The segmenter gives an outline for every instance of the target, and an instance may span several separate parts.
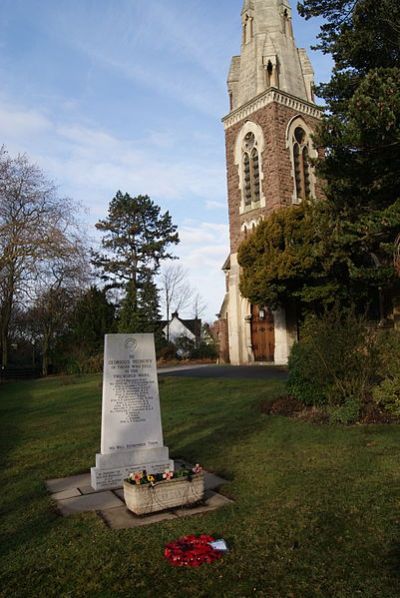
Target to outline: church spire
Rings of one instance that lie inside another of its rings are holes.
[[[255,9],[254,8],[254,0],[244,0],[244,4],[243,6],[242,13],[247,10]]]
[[[242,12],[242,36],[241,55],[233,57],[228,80],[228,88],[231,100],[231,110],[239,107],[271,87],[277,88],[298,98],[313,102],[313,70],[305,49],[297,49],[294,38],[292,24],[292,12],[289,0],[244,0]]]

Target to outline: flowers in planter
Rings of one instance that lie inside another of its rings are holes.
[[[132,473],[130,474],[128,479],[130,483],[135,483],[133,484],[140,485],[142,482],[143,476],[143,472],[135,472],[137,473]]]
[[[148,474],[145,470],[138,472],[131,473],[128,477],[126,481],[133,485],[144,485],[149,484],[153,487],[157,482],[168,481],[180,478],[186,478],[190,481],[193,475],[197,475],[203,472],[202,468],[198,463],[191,469],[182,466],[180,469],[173,471],[167,469],[162,473],[152,474]]]

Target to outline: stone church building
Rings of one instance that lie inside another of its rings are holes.
[[[313,101],[313,69],[305,49],[297,48],[293,32],[290,0],[244,0],[242,12],[242,31],[241,54],[233,57],[228,78],[228,90],[230,102],[230,112],[223,120],[225,130],[230,234],[230,254],[223,267],[226,277],[226,295],[222,305],[218,326],[221,355],[222,359],[236,365],[263,362],[286,364],[291,348],[297,336],[297,323],[294,311],[289,305],[272,312],[267,306],[251,305],[248,300],[242,297],[239,290],[240,269],[237,259],[238,246],[261,220],[280,207],[297,204],[307,197],[322,195],[308,159],[317,155],[311,141],[311,135],[320,117],[320,110]]]

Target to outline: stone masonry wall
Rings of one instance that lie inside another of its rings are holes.
[[[294,186],[289,148],[286,147],[286,132],[289,121],[296,116],[301,116],[307,125],[314,130],[319,121],[313,117],[304,114],[300,114],[292,108],[273,102],[255,112],[248,117],[227,129],[226,134],[226,154],[231,252],[235,254],[244,236],[240,229],[243,223],[268,216],[272,211],[280,207],[291,205]],[[239,186],[239,176],[238,167],[235,163],[235,142],[240,131],[246,121],[253,121],[262,127],[265,140],[265,147],[261,158],[264,177],[262,184],[267,206],[240,214],[241,194]],[[319,199],[323,197],[321,186],[317,181],[316,194]]]

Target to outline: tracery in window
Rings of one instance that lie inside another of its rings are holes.
[[[260,177],[259,162],[259,158],[258,149],[254,148],[251,155],[251,162],[253,166],[253,180],[254,202],[260,202]]]
[[[263,131],[260,125],[252,121],[247,121],[243,126],[237,137],[234,150],[235,162],[238,169],[239,181],[239,187],[241,195],[240,213],[248,212],[265,206],[265,198],[263,194],[263,165],[262,158],[265,144]]]
[[[243,159],[243,194],[245,207],[249,207],[253,204],[259,204],[261,192],[260,185],[260,166],[259,153],[256,144],[255,134],[249,131],[244,138],[242,151]]]
[[[295,139],[293,147],[294,163],[296,186],[297,199],[305,199],[310,196],[310,168],[308,146],[307,147],[308,141],[306,133],[302,127],[296,127],[294,134]]]
[[[309,131],[302,119],[299,117],[294,119],[288,129],[288,144],[291,154],[293,166],[294,186],[293,202],[298,202],[312,196],[314,192],[314,180],[310,156],[315,155],[315,151],[312,146]]]
[[[243,159],[244,177],[244,202],[246,206],[251,204],[252,197],[251,188],[251,180],[250,159],[248,153],[244,153]]]

